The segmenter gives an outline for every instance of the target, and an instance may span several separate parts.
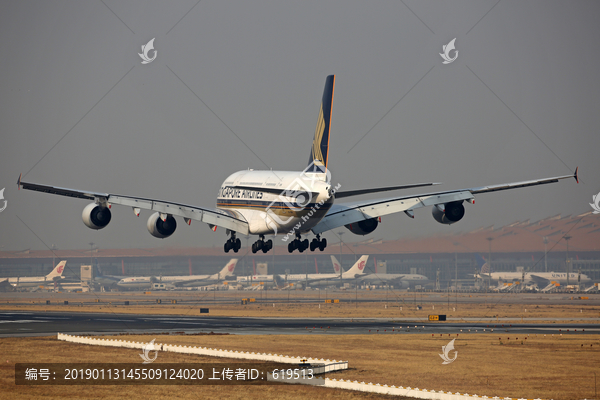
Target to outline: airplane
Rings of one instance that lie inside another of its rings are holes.
[[[362,255],[348,271],[342,272],[341,267],[336,267],[337,260],[332,255],[332,261],[334,261],[334,269],[336,272],[332,274],[298,274],[278,275],[274,275],[273,279],[279,287],[292,284],[303,284],[312,286],[325,285],[335,285],[344,281],[353,281],[366,273],[364,271],[369,255]]]
[[[479,254],[476,254],[476,259],[480,268],[480,272],[475,277],[479,279],[491,280],[498,283],[499,288],[504,289],[502,282],[506,282],[510,283],[519,282],[524,285],[536,287],[543,290],[553,286],[557,282],[560,286],[573,285],[583,285],[593,282],[586,274],[570,273],[567,279],[567,273],[545,272],[491,272],[489,265]]]
[[[414,218],[414,210],[423,207],[431,207],[433,217],[438,223],[450,225],[460,221],[465,215],[464,202],[475,204],[475,195],[518,188],[554,183],[572,177],[578,182],[578,169],[571,175],[454,190],[441,191],[416,195],[400,196],[335,204],[335,200],[367,194],[436,185],[437,183],[421,183],[356,190],[340,191],[340,184],[332,185],[329,167],[329,150],[332,110],[335,82],[335,74],[326,78],[325,85],[310,153],[308,167],[301,171],[245,170],[236,172],[225,179],[218,192],[216,208],[199,207],[166,201],[98,192],[64,188],[22,181],[20,174],[17,188],[94,201],[83,208],[82,219],[87,227],[97,230],[105,228],[111,220],[111,208],[114,204],[132,207],[134,215],[139,217],[141,209],[154,211],[146,223],[151,236],[164,239],[172,235],[178,226],[175,217],[182,217],[185,223],[190,225],[192,220],[204,222],[214,231],[218,227],[224,228],[229,237],[224,245],[224,252],[241,250],[241,242],[237,235],[258,235],[258,240],[252,244],[252,252],[268,252],[273,246],[273,240],[265,240],[266,236],[284,235],[282,240],[288,243],[288,252],[323,249],[327,247],[327,238],[320,238],[323,233],[343,226],[356,235],[367,235],[374,231],[385,215],[403,212],[410,218]],[[315,234],[311,242],[301,235]]]
[[[430,282],[426,276],[417,274],[380,274],[367,272],[366,274],[358,279],[358,283],[369,285],[392,285],[399,289],[407,289],[416,285],[424,285]]]
[[[151,287],[153,283],[164,283],[170,286],[177,287],[187,287],[204,286],[218,283],[226,279],[227,276],[232,276],[238,259],[232,258],[220,272],[210,275],[167,276],[153,277],[155,276],[137,277],[130,277],[121,279],[117,284],[120,288],[147,288]]]
[[[93,282],[100,286],[109,288],[114,286],[123,279],[128,278],[127,276],[104,275],[100,273],[99,267],[95,264],[93,266],[94,275],[93,273]]]
[[[385,285],[390,284],[400,289],[407,289],[416,284],[423,285],[429,282],[428,278],[425,276],[417,274],[382,274],[366,272],[357,279],[357,283],[363,283],[369,285]],[[336,258],[332,254],[331,258],[334,266],[334,270],[339,274],[342,270],[341,265]]]
[[[5,286],[9,285],[15,288],[31,288],[46,285],[50,283],[54,284],[64,278],[62,275],[67,261],[64,260],[59,262],[56,266],[50,273],[45,276],[29,277],[18,277],[0,278],[0,286]]]

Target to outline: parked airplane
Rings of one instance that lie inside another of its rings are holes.
[[[115,286],[123,279],[128,278],[127,276],[123,276],[105,275],[101,274],[97,265],[94,265],[93,268],[94,273],[93,276],[93,282],[100,286],[108,288]]]
[[[50,273],[45,276],[29,277],[18,277],[0,278],[0,285],[9,285],[15,288],[31,288],[46,285],[52,283],[57,282],[64,278],[62,275],[67,261],[64,260],[60,262],[56,266]]]
[[[234,258],[230,260],[220,272],[210,275],[168,276],[162,276],[156,277],[152,276],[140,277],[131,277],[122,279],[116,284],[122,288],[147,288],[151,287],[153,283],[164,283],[170,286],[177,287],[185,287],[204,286],[222,282],[227,276],[232,276],[238,260]]]
[[[417,274],[384,274],[372,273],[366,272],[368,273],[358,279],[359,284],[372,285],[392,285],[396,288],[401,289],[407,289],[415,286],[416,285],[425,285],[430,281],[426,276]]]
[[[177,226],[175,216],[183,217],[188,226],[193,219],[206,223],[214,230],[218,227],[225,228],[229,238],[224,245],[225,252],[232,250],[236,253],[241,247],[241,241],[236,235],[258,235],[258,239],[252,246],[253,253],[260,251],[267,253],[273,246],[272,240],[265,241],[265,236],[286,234],[282,241],[288,242],[288,251],[324,250],[327,245],[326,239],[321,237],[322,233],[343,226],[356,235],[367,235],[376,229],[382,216],[402,212],[414,219],[414,209],[431,206],[433,219],[442,224],[452,224],[462,219],[465,213],[464,201],[474,204],[474,199],[477,194],[552,183],[571,177],[578,181],[578,169],[571,175],[463,189],[334,204],[334,200],[349,197],[380,192],[435,185],[432,183],[422,183],[346,191],[338,191],[340,185],[332,186],[328,160],[332,107],[334,94],[335,76],[330,74],[326,81],[309,160],[309,165],[304,171],[262,171],[246,170],[237,172],[226,178],[219,190],[216,209],[200,207],[136,197],[64,188],[25,182],[18,178],[18,188],[90,200],[94,202],[85,207],[82,214],[84,225],[97,230],[107,226],[111,219],[111,205],[116,204],[132,207],[134,214],[139,217],[141,208],[154,211],[146,223],[150,234],[158,238],[166,238],[173,234]],[[312,232],[316,236],[311,242],[301,237]]]
[[[276,283],[279,287],[284,287],[291,284],[303,284],[308,286],[331,285],[337,285],[346,281],[352,282],[357,278],[362,277],[365,273],[364,271],[369,255],[362,255],[348,271],[342,273],[341,266],[338,272],[331,274],[298,274],[278,275],[274,275],[273,278]],[[332,256],[332,261],[334,261],[334,271],[337,260]]]
[[[556,283],[561,286],[572,285],[584,285],[593,282],[586,274],[570,273],[567,278],[567,273],[547,272],[534,272],[536,273],[521,271],[523,272],[491,272],[489,265],[481,256],[477,254],[476,259],[480,268],[480,273],[476,275],[477,279],[490,280],[498,283],[498,288],[503,288],[502,283],[512,283],[519,282],[524,285],[531,286],[537,286],[537,288],[543,290],[552,286]]]
[[[358,277],[357,282],[359,284],[374,285],[392,285],[397,288],[402,289],[407,289],[415,285],[423,285],[429,282],[428,278],[425,276],[417,274],[382,274],[365,271],[365,274]],[[333,254],[331,257],[334,269],[338,275],[342,270],[341,265]]]

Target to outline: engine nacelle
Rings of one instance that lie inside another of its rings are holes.
[[[109,208],[93,203],[91,203],[85,207],[82,213],[82,217],[84,224],[88,227],[92,229],[98,230],[103,228],[107,226],[111,219],[111,212]]]
[[[177,224],[175,218],[170,215],[167,216],[166,221],[163,221],[160,217],[160,213],[156,213],[152,214],[148,220],[147,225],[148,230],[151,235],[158,238],[166,238],[172,235],[176,229]]]
[[[367,220],[363,220],[358,222],[345,225],[345,227],[353,233],[357,235],[366,235],[374,231],[377,227],[379,223],[379,218],[372,218]]]
[[[462,200],[458,201],[443,204],[444,211],[441,211],[436,205],[432,209],[432,214],[434,219],[438,222],[442,224],[447,224],[449,225],[459,221],[464,217],[465,211]]]
[[[395,290],[396,289],[409,289],[410,287],[410,286],[409,282],[405,281],[394,281],[392,284]]]

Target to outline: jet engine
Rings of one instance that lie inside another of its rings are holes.
[[[148,220],[147,225],[148,230],[151,235],[158,238],[166,238],[172,235],[176,229],[177,224],[175,218],[169,214],[164,222],[160,217],[160,213],[156,213],[152,214]]]
[[[345,225],[345,227],[353,233],[357,235],[366,235],[374,231],[377,227],[381,219],[377,217],[372,219],[363,220],[358,222]]]
[[[432,208],[432,214],[434,219],[438,222],[442,224],[447,224],[449,225],[459,221],[464,217],[465,211],[462,200],[458,201],[450,202],[443,205],[437,205]],[[440,210],[441,207],[444,211]]]
[[[84,224],[88,227],[92,229],[98,230],[103,228],[107,226],[111,219],[111,212],[109,208],[93,203],[91,203],[85,207],[82,213],[82,217]]]
[[[393,282],[392,284],[395,289],[409,289],[410,287],[409,282],[405,281],[401,281],[397,282]]]

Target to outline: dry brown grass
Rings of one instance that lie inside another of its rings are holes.
[[[0,339],[0,351],[2,355],[2,363],[0,363],[0,398],[6,399],[57,398],[134,398],[155,399],[172,398],[195,399],[200,397],[218,399],[278,399],[285,400],[301,398],[346,399],[368,400],[386,398],[385,396],[366,394],[333,389],[317,388],[298,385],[276,386],[272,385],[250,386],[179,386],[175,385],[163,386],[109,386],[105,385],[91,386],[16,386],[14,378],[15,362],[34,362],[73,363],[82,361],[104,363],[140,363],[139,350],[81,345],[59,341],[54,337],[42,337],[40,338],[8,338]],[[201,362],[214,363],[223,363],[229,361],[224,359],[169,353],[160,353],[160,362],[171,363]]]
[[[542,320],[533,322],[551,322],[555,318],[574,318],[576,323],[578,318],[600,318],[600,306],[590,305],[581,300],[572,300],[572,304],[560,305],[537,304],[523,305],[494,302],[492,298],[487,298],[483,295],[473,295],[478,297],[474,303],[443,304],[428,302],[426,296],[419,304],[423,305],[423,310],[417,310],[414,304],[408,299],[378,303],[351,303],[349,299],[338,304],[310,303],[287,302],[287,299],[256,302],[244,306],[237,304],[208,304],[191,296],[180,299],[180,304],[172,304],[165,298],[162,304],[140,304],[140,294],[134,297],[102,298],[100,302],[69,300],[69,305],[56,304],[63,300],[52,299],[53,304],[45,306],[45,300],[25,305],[7,304],[0,304],[0,310],[25,311],[92,312],[146,314],[191,315],[199,315],[199,307],[206,307],[210,309],[210,316],[270,317],[336,318],[343,317],[366,318],[412,318],[416,320],[427,320],[429,314],[445,314],[450,318],[509,318],[511,322],[519,322],[524,318],[542,318]],[[181,304],[181,300],[194,301],[196,302]],[[131,301],[129,306],[122,305],[125,300]]]
[[[577,334],[548,336],[529,336],[497,333],[460,335],[454,344],[459,354],[456,361],[444,366],[438,354],[450,338],[423,334],[386,334],[334,336],[297,335],[159,336],[123,336],[118,338],[146,342],[156,337],[156,343],[182,344],[236,350],[271,352],[296,356],[307,356],[349,360],[351,370],[333,374],[330,377],[448,391],[457,391],[487,396],[568,399],[594,397],[594,373],[599,370],[600,335]],[[196,397],[200,394],[217,398],[266,398],[285,399],[302,397],[319,398],[383,398],[378,396],[338,390],[292,386],[229,387],[219,386],[186,387],[182,386],[155,386],[146,388],[99,386],[92,388],[56,386],[49,388],[14,386],[14,363],[26,361],[53,362],[73,362],[84,359],[89,362],[139,362],[139,350],[90,346],[60,342],[53,338],[13,338],[0,340],[0,350],[9,363],[3,363],[0,369],[0,390],[10,398],[47,396],[54,397],[76,396],[95,397],[138,396],[151,397]],[[160,362],[225,362],[227,360],[169,353],[160,353]]]

